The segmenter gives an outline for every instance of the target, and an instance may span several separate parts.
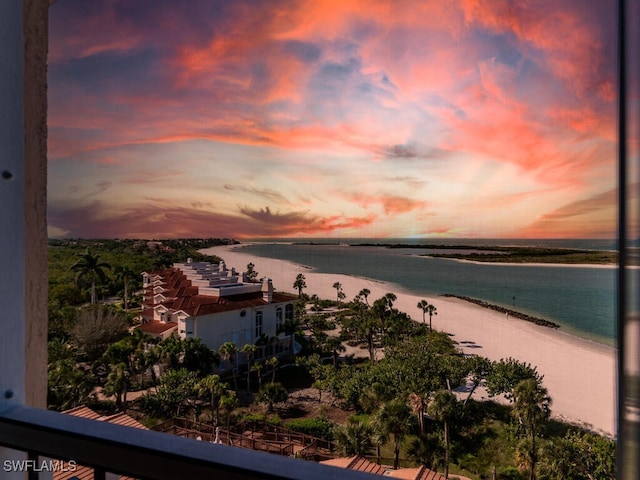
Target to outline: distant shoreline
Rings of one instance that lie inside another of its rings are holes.
[[[528,267],[542,267],[583,268],[614,269],[618,267],[618,265],[613,263],[606,264],[600,263],[547,263],[530,261],[532,262],[518,262],[486,261],[470,260],[466,259],[445,257],[443,256],[419,255],[417,256],[421,258],[435,258],[453,261],[462,263],[466,263],[478,265],[494,265],[505,266]],[[637,268],[639,267],[632,266],[628,268]]]
[[[456,252],[454,253],[430,253],[417,255],[433,258],[441,258],[478,263],[524,265],[530,265],[593,266],[616,267],[618,262],[618,252],[610,250],[596,250],[554,247],[535,247],[487,245],[480,246],[464,245],[425,244],[415,245],[398,243],[394,244],[368,243],[351,244],[352,247],[382,247],[392,249],[399,249],[404,248]],[[466,253],[460,253],[456,251],[466,251]]]

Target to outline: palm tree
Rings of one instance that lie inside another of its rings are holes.
[[[230,435],[228,434],[230,427],[230,423],[231,415],[237,404],[237,397],[235,391],[227,390],[221,398],[220,403],[221,407],[225,410],[226,414],[226,425],[228,442],[230,445]]]
[[[521,439],[517,444],[515,449],[514,456],[515,463],[517,467],[520,472],[524,472],[526,471],[530,472],[530,479],[534,473],[535,462],[533,462],[534,453],[533,453],[531,444],[529,439]]]
[[[293,287],[294,288],[298,290],[298,296],[302,298],[302,292],[304,288],[306,288],[305,276],[301,273],[299,273],[296,277]]]
[[[417,304],[417,308],[422,310],[423,316],[423,325],[425,322],[425,316],[428,312],[430,319],[430,330],[432,330],[432,316],[437,314],[437,308],[433,305],[428,303],[428,301],[423,299]]]
[[[274,357],[269,358],[269,359],[266,363],[270,366],[272,370],[272,374],[271,383],[272,385],[275,381],[275,377],[277,366],[279,362],[278,358],[274,356]]]
[[[450,440],[450,423],[454,418],[457,412],[458,406],[458,402],[456,396],[451,392],[447,390],[441,390],[436,393],[428,407],[428,411],[431,416],[438,421],[442,422],[444,427],[445,455],[445,478],[448,478],[449,466]]]
[[[85,403],[94,387],[93,379],[90,371],[85,371],[79,368],[74,358],[65,358],[50,363],[48,367],[48,400],[49,408],[54,408],[62,411]]]
[[[413,419],[411,410],[407,404],[403,399],[397,399],[386,403],[381,406],[374,416],[374,424],[379,432],[384,435],[392,435],[394,442],[394,461],[393,468],[398,470],[399,464],[400,447],[404,439],[411,431],[413,427],[412,419]]]
[[[326,339],[325,347],[330,351],[332,355],[334,368],[338,369],[337,368],[337,360],[340,353],[346,352],[346,347],[343,345],[341,340],[337,337],[331,337],[331,336]]]
[[[392,307],[397,298],[397,296],[392,293],[387,293],[382,297],[374,301],[372,311],[377,319],[380,330],[385,334],[389,326],[389,321],[393,313],[398,311]]]
[[[126,340],[129,344],[131,346],[128,360],[130,371],[133,375],[136,375],[138,383],[141,385],[143,382],[143,376],[146,370],[154,364],[149,364],[150,357],[146,349],[146,345],[150,344],[154,339],[148,334],[136,328]]]
[[[148,370],[151,376],[152,384],[155,390],[157,394],[157,388],[158,376],[156,371],[154,367],[160,360],[159,355],[159,349],[157,345],[155,345],[148,350],[144,352],[143,358],[144,364],[144,371]],[[149,392],[150,388],[147,389]]]
[[[368,296],[369,296],[371,292],[369,289],[365,288],[358,293],[358,297],[360,298],[364,298],[367,306],[369,305],[368,302]]]
[[[237,352],[237,346],[232,342],[225,342],[219,349],[219,354],[222,360],[227,362],[231,370],[233,380],[234,384],[234,390],[237,391],[237,382],[235,372],[235,368],[233,364],[234,357]]]
[[[260,391],[262,388],[262,373],[261,373],[265,365],[261,362],[257,362],[252,366],[252,370],[257,372],[258,384],[258,390]]]
[[[129,267],[125,266],[115,266],[117,267],[113,270],[117,280],[122,282],[124,287],[124,293],[123,298],[124,310],[127,311],[128,309],[128,294],[129,280],[135,279],[137,277],[135,273]]]
[[[111,267],[108,263],[100,262],[98,255],[92,255],[89,248],[87,248],[86,252],[77,254],[79,258],[71,267],[72,271],[76,272],[78,281],[84,277],[88,277],[91,282],[91,304],[95,304],[96,300],[95,287],[96,279],[102,282],[106,281],[105,269],[111,269]]]
[[[331,286],[336,289],[337,298],[337,302],[340,306],[340,294],[342,291],[342,286],[340,282],[336,282]]]
[[[550,416],[551,412],[550,406],[552,402],[547,390],[535,378],[529,378],[518,383],[515,387],[513,393],[514,399],[514,403],[512,412],[524,429],[529,438],[530,470],[529,480],[535,480],[535,470],[537,458],[536,441],[540,428]]]
[[[423,435],[425,433],[425,429],[424,416],[427,404],[427,400],[424,395],[420,394],[414,392],[409,395],[409,401],[411,408],[413,412],[416,416],[418,420],[420,431]]]
[[[376,340],[378,337],[380,326],[378,319],[374,312],[371,310],[361,310],[361,314],[357,320],[357,330],[359,335],[362,335],[366,341],[370,360],[373,364],[376,360]]]
[[[345,456],[365,456],[370,454],[374,446],[373,437],[373,430],[368,424],[361,421],[352,421],[350,420],[346,426],[337,426],[334,430],[334,439],[337,444],[337,449],[339,454]]]
[[[251,363],[258,348],[255,344],[246,344],[242,347],[241,352],[245,355],[247,363],[247,392],[249,395],[251,391],[250,386],[251,367]]]
[[[107,380],[104,387],[104,395],[111,396],[115,395],[116,399],[116,405],[118,409],[126,410],[127,395],[130,376],[128,366],[124,363],[118,363],[112,370],[107,377]]]
[[[427,308],[427,313],[429,314],[430,322],[429,327],[430,325],[430,331],[432,331],[432,317],[433,315],[437,315],[437,309],[433,304],[429,304]]]
[[[427,308],[429,304],[427,300],[423,299],[417,304],[417,308],[421,310],[422,310],[423,318],[423,325],[426,321],[426,320],[425,316],[427,312]]]
[[[184,353],[184,347],[183,342],[179,337],[170,336],[163,340],[158,345],[158,357],[172,369],[177,369],[180,364],[180,359]]]
[[[210,402],[212,414],[216,412],[212,419],[214,425],[218,425],[219,417],[219,411],[221,400],[228,388],[228,384],[221,382],[220,376],[216,374],[211,374],[199,381],[198,386],[198,393],[200,397],[206,394],[210,396]]]
[[[299,321],[294,317],[292,318],[286,318],[282,324],[278,333],[283,333],[289,337],[289,354],[293,357],[295,356],[294,347],[295,335],[299,328]]]
[[[259,393],[257,397],[258,402],[267,404],[267,412],[273,412],[274,408],[273,407],[275,403],[280,403],[288,401],[288,394],[285,388],[279,383],[271,383],[266,385]]]
[[[406,448],[406,453],[408,457],[418,462],[427,466],[432,470],[443,469],[445,464],[445,453],[438,433],[434,432],[428,434],[421,434],[414,437],[409,443]]]

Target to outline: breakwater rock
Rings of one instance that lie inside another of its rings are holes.
[[[560,328],[560,325],[554,322],[536,317],[513,310],[481,300],[465,296],[452,294],[443,294],[440,296],[457,298],[501,313],[507,314],[510,316],[542,326],[556,329]]]

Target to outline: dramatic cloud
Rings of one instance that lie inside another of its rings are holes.
[[[616,220],[617,190],[610,191],[585,199],[573,202],[544,215],[539,218],[520,232],[523,237],[536,238],[550,238],[574,237],[581,232],[586,238],[611,238],[610,224]]]
[[[371,224],[376,218],[372,215],[361,218],[348,218],[337,215],[326,217],[313,216],[305,212],[293,212],[285,214],[271,213],[269,208],[257,211],[241,209],[241,215],[227,215],[204,209],[199,205],[188,207],[177,206],[170,203],[156,200],[134,208],[128,208],[117,211],[109,211],[106,205],[98,201],[79,207],[70,206],[50,207],[48,213],[50,229],[60,236],[69,236],[85,238],[183,238],[191,236],[202,237],[212,236],[241,238],[248,237],[268,237],[297,235],[301,232],[308,235],[319,234],[330,234],[338,230],[349,229],[355,231],[364,226]]]
[[[311,235],[316,234],[330,234],[338,230],[347,229],[356,231],[360,228],[369,225],[375,220],[375,216],[371,214],[361,218],[349,218],[338,215],[323,217],[314,216],[306,212],[273,213],[269,207],[255,211],[245,207],[240,211],[259,225],[253,229],[262,231],[259,236],[289,237],[299,234]]]
[[[549,236],[615,236],[609,193],[615,188],[615,2],[477,0],[392,2],[380,0],[324,2],[313,0],[256,1],[97,1],[66,0],[51,6],[49,73],[49,189],[51,234],[69,236],[339,236],[541,236],[547,227]],[[559,220],[554,215],[580,205],[590,198],[590,208]]]

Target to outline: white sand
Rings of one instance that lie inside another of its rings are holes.
[[[433,316],[433,328],[451,333],[465,353],[482,355],[492,360],[513,357],[537,367],[538,372],[544,376],[544,385],[553,399],[552,409],[554,417],[585,425],[596,431],[610,435],[615,432],[616,366],[615,349],[552,329],[513,318],[486,308],[453,298],[414,296],[395,285],[354,276],[316,273],[310,268],[284,261],[243,254],[242,247],[222,246],[203,250],[203,253],[218,255],[224,259],[228,267],[243,271],[251,261],[259,275],[272,278],[276,290],[294,292],[293,284],[298,273],[304,273],[307,286],[305,293],[316,294],[322,298],[336,299],[336,291],[332,286],[336,281],[341,283],[347,300],[353,299],[362,288],[371,290],[370,302],[391,291],[399,297],[394,305],[418,321],[422,321],[422,311],[417,308],[417,304],[423,297],[437,307],[437,315]]]

